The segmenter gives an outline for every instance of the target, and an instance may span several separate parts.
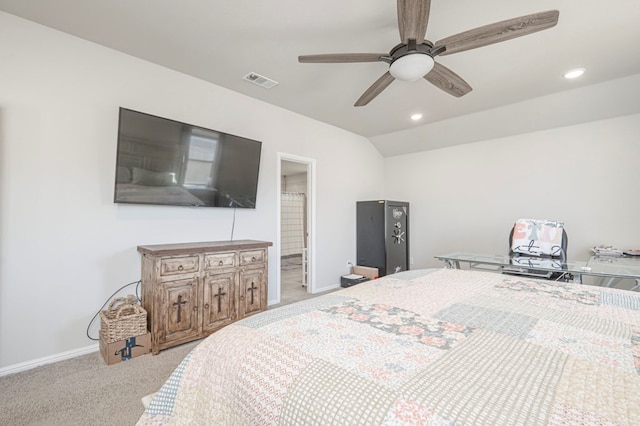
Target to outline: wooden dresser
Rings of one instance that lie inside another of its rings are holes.
[[[268,249],[272,242],[247,240],[211,242],[152,245],[137,246],[142,256],[142,305],[147,311],[153,355],[161,350],[203,337],[239,319],[266,310],[268,281]]]

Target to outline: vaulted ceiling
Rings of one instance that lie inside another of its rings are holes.
[[[278,0],[259,2],[252,0],[108,0],[0,0],[0,10],[28,19],[198,78],[370,138],[386,156],[403,152],[383,146],[395,139],[388,136],[427,129],[457,117],[465,117],[539,98],[640,74],[640,3],[636,0],[543,0],[533,1],[511,0],[432,0],[426,39],[434,42],[457,33],[510,18],[553,9],[560,11],[558,24],[553,28],[501,43],[436,58],[438,62],[453,70],[471,85],[473,90],[462,98],[453,97],[422,79],[414,82],[395,81],[365,107],[353,106],[362,93],[389,68],[384,62],[325,64],[298,63],[298,55],[361,52],[388,52],[400,41],[395,0],[324,0],[320,1]],[[280,83],[268,90],[242,79],[249,73],[256,73]],[[575,67],[587,68],[584,77],[570,81],[563,78],[564,72]],[[412,113],[421,113],[424,117],[416,123],[409,118]]]

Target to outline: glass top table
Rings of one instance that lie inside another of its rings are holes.
[[[585,263],[584,268],[589,270],[582,275],[587,275],[598,276],[613,279],[634,279],[636,282],[636,290],[640,285],[640,256],[591,256]]]
[[[640,257],[591,256],[587,261],[563,261],[555,259],[539,258],[527,256],[489,255],[464,252],[453,252],[448,254],[433,256],[438,259],[444,261],[447,267],[459,269],[461,262],[468,264],[469,268],[508,272],[540,278],[561,277],[557,279],[572,280],[577,283],[581,283],[584,275],[609,278],[609,285],[615,279],[631,279],[636,281],[636,285],[631,290],[637,290],[640,286]]]

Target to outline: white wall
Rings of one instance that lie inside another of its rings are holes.
[[[237,210],[234,239],[276,240],[277,151],[317,159],[317,287],[337,286],[346,260],[355,257],[355,201],[381,197],[383,158],[365,138],[172,71],[0,12],[0,206],[0,368],[92,345],[84,332],[92,317],[117,287],[140,279],[140,260],[136,245],[174,242],[228,240],[231,235],[233,210],[223,209],[113,205],[118,107],[122,106],[263,141],[263,148],[256,210]],[[270,248],[269,294],[275,296],[275,247]]]
[[[569,240],[567,256],[571,259],[586,259],[590,253],[589,248],[599,244],[612,244],[622,249],[637,248],[640,244],[640,185],[638,181],[640,153],[640,114],[457,146],[385,159],[385,198],[411,202],[411,255],[415,261],[413,268],[443,266],[432,256],[454,251],[465,251],[491,254],[508,252],[508,233],[517,218],[534,218],[564,221]]]

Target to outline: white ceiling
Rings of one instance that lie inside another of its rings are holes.
[[[476,27],[519,16],[554,9],[560,10],[559,24],[554,28],[498,44],[435,58],[467,81],[475,89],[463,98],[454,98],[423,80],[412,82],[396,81],[368,105],[356,108],[352,105],[366,89],[388,69],[385,63],[299,64],[296,57],[305,54],[362,52],[387,52],[399,42],[395,0],[275,0],[258,2],[254,0],[0,0],[0,10],[52,27],[88,40],[208,81],[235,91],[370,138],[385,155],[384,144],[388,134],[418,128],[427,124],[489,110],[564,91],[640,74],[640,0],[536,0],[432,0],[427,39],[434,41]],[[248,72],[255,72],[279,82],[273,89],[265,89],[242,80]],[[586,67],[587,73],[579,80],[567,81],[561,75],[573,67]],[[412,122],[409,115],[419,111],[425,116],[420,123]]]

